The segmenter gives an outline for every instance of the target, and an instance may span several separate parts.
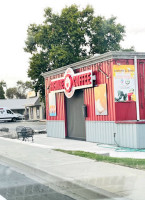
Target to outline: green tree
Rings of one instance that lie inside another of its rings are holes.
[[[6,91],[6,94],[7,98],[11,99],[14,98],[20,99],[24,99],[26,98],[26,94],[28,90],[33,89],[33,86],[31,82],[29,81],[24,82],[22,81],[17,81],[17,86],[12,88],[8,88]]]
[[[17,81],[17,87],[16,98],[21,99],[22,99],[26,98],[26,94],[29,89],[32,89],[32,83],[28,81],[25,82],[21,81]]]
[[[2,81],[0,81],[0,99],[5,99],[5,92],[3,88],[6,87],[6,81],[5,83],[2,79]]]
[[[3,88],[1,84],[0,86],[0,99],[5,99],[5,93]]]
[[[3,79],[1,82],[0,80],[0,85],[3,87],[7,87],[6,83]]]
[[[11,88],[8,88],[6,91],[6,95],[8,99],[11,99],[16,98],[17,88],[15,87]]]
[[[34,86],[36,93],[38,90],[43,97],[44,95],[44,80],[41,73],[64,66],[84,59],[89,57],[97,53],[104,53],[109,51],[120,50],[120,41],[123,40],[124,34],[125,33],[124,26],[116,23],[116,18],[114,17],[107,19],[105,17],[97,16],[99,17],[94,16],[94,11],[92,7],[88,5],[84,10],[79,10],[78,6],[72,4],[72,6],[64,8],[60,14],[54,14],[51,8],[46,8],[44,16],[45,20],[41,25],[32,24],[28,27],[27,34],[27,38],[25,42],[26,45],[24,49],[27,52],[31,54],[31,56],[29,64],[28,75],[33,81]]]
[[[125,51],[135,51],[135,50],[134,46],[129,47],[131,48],[123,48],[120,50]]]
[[[112,17],[106,20],[104,17],[96,17],[92,22],[91,27],[94,33],[91,35],[90,40],[90,44],[91,48],[90,49],[91,54],[100,53],[102,54],[103,53],[111,51],[117,51],[121,50],[120,41],[123,40],[124,32],[124,26],[123,26],[120,24],[116,24],[116,17]]]

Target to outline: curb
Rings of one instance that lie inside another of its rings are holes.
[[[104,190],[100,188],[94,187],[88,184],[86,185],[85,183],[85,185],[70,178],[66,178],[58,176],[47,171],[47,172],[37,168],[38,167],[33,167],[25,163],[21,162],[18,161],[5,156],[0,155],[0,161],[5,164],[10,166],[16,169],[19,171],[27,176],[29,175],[30,176],[34,179],[36,179],[44,183],[48,186],[56,191],[75,199],[79,200],[83,200],[88,199],[85,194],[80,195],[80,190],[84,190],[85,189],[88,195],[92,193],[97,195],[97,194],[101,196],[106,197],[106,199],[110,198],[116,200],[127,200],[127,198],[123,198],[117,195],[110,192]]]
[[[37,119],[39,120],[35,119],[37,120],[23,120],[21,121],[28,122],[46,122],[45,118],[44,120],[41,120]]]

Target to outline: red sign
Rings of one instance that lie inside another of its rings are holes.
[[[64,77],[62,78],[51,80],[50,87],[50,91],[59,92],[64,91],[66,96],[69,98],[71,98],[73,95],[75,90],[78,89],[90,87],[94,86],[93,85],[93,81],[94,77],[92,75],[92,70],[86,71],[80,73],[74,74],[74,71],[70,68],[68,68],[65,73]]]

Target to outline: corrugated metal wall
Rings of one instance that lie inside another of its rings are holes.
[[[116,102],[115,105],[115,121],[120,121],[131,120],[135,120],[137,119],[136,108],[136,102],[131,102],[131,101],[128,103],[120,102]],[[134,60],[132,59],[128,60],[130,59],[117,59],[119,60],[115,59],[117,60],[113,60],[113,65],[134,65]],[[114,88],[114,85],[113,86]]]
[[[118,145],[119,143],[119,146],[126,147],[135,148],[139,148],[137,143],[137,139],[138,135],[136,129],[137,124],[115,124],[117,128],[116,135],[116,140]]]
[[[45,91],[46,97],[46,119],[49,120],[65,120],[65,102],[64,104],[65,99],[63,91],[62,93],[56,93],[56,113],[57,113],[56,117],[50,117],[49,114],[49,97],[48,99],[49,92],[50,78],[47,78],[46,81],[45,85],[46,85]],[[57,76],[51,78],[53,79],[58,78],[62,76],[59,75]]]
[[[93,70],[93,74],[96,75],[96,80],[95,85],[102,84],[106,84],[107,86],[107,97],[108,115],[104,115],[100,116],[95,115],[95,101],[94,92],[94,88],[92,88],[84,89],[84,102],[87,106],[87,116],[86,120],[97,121],[115,121],[115,112],[114,95],[113,82],[112,71],[112,67],[113,61],[111,60],[100,63],[98,63],[94,65],[80,69],[82,71],[86,70],[91,69]],[[99,72],[99,67],[103,72],[104,72],[103,74],[100,70]],[[108,75],[108,79],[107,77]]]
[[[115,111],[116,119],[115,121],[119,121],[132,120],[136,120],[137,118],[136,106],[136,102],[135,101],[133,102],[115,102],[115,107],[116,113]]]
[[[145,119],[145,60],[138,60],[138,86],[139,90],[138,88],[139,96],[139,105],[140,115],[140,119]]]
[[[111,60],[100,63],[94,65],[88,66],[75,70],[75,74],[80,72],[92,69],[95,76],[96,74],[96,80],[94,86],[98,84],[107,84],[107,97],[108,111],[108,115],[100,116],[95,115],[95,107],[94,88],[84,89],[84,102],[87,106],[86,130],[86,139],[87,141],[103,143],[110,144],[114,144],[114,131],[116,134],[116,140],[120,146],[136,148],[145,148],[145,142],[144,144],[145,136],[144,131],[145,125],[137,124],[116,124],[114,121],[120,120],[120,114],[119,116],[121,106],[115,108],[114,97],[114,88],[113,77],[112,73],[113,65],[134,65],[134,60],[120,59],[116,60]],[[53,79],[65,76],[62,74],[60,75],[52,76],[49,78],[46,78],[45,82],[46,90],[46,112],[47,122],[48,136],[56,137],[65,138],[66,132],[66,125],[67,123],[65,105],[65,98],[64,93],[56,93],[56,97],[57,115],[56,117],[50,117],[48,109],[49,107],[49,102],[48,97],[49,91],[50,79]],[[139,101],[140,113],[141,119],[145,119],[145,71],[144,66],[145,60],[138,60],[138,73],[139,95]],[[127,115],[125,118],[121,116],[121,120],[130,120],[131,115]],[[136,107],[135,102],[129,102],[135,104],[127,108],[128,109],[134,109],[136,113],[135,107]],[[135,112],[133,119],[136,120],[136,114]],[[123,102],[123,106],[128,106],[125,104]],[[99,67],[103,72],[99,71]],[[124,107],[124,111],[126,111],[126,108]],[[108,79],[106,75],[109,77]],[[128,110],[128,114],[130,111]]]
[[[65,122],[60,120],[54,121],[56,120],[48,120],[47,123],[47,136],[52,137],[61,138],[65,138]]]
[[[145,60],[139,59],[137,61],[138,79],[138,84],[139,100],[139,104],[140,118],[141,120],[145,119]],[[118,105],[115,109],[116,117],[115,116],[115,121],[128,120],[136,120],[137,118],[136,116],[136,102],[130,102],[130,104],[135,104],[135,105],[130,105],[130,110],[127,104],[122,103],[121,102],[119,107]],[[131,60],[126,59],[124,60],[118,59],[113,61],[113,64],[126,65],[134,65],[134,61],[133,59]],[[128,113],[132,113],[130,115],[130,117],[127,113],[126,117],[124,114],[123,118],[120,114],[120,109],[123,108],[124,106],[124,111],[126,111],[127,109]],[[125,107],[126,105],[126,109]]]
[[[114,145],[116,144],[114,140],[114,133],[116,133],[116,135],[115,139],[118,145],[122,147],[139,148],[145,148],[145,124],[117,124],[114,122],[104,122],[98,121],[100,122],[94,121],[86,121],[86,141],[101,143],[106,144],[110,144]]]
[[[94,121],[86,121],[86,141],[101,143],[110,144],[114,144],[113,132],[116,131],[116,127],[114,122],[108,122],[98,121],[100,122]]]
[[[136,136],[137,144],[138,148],[145,148],[145,124],[137,124],[137,130],[136,128],[137,132],[137,138]]]
[[[77,73],[88,70],[92,69],[93,73],[93,75],[96,75],[96,80],[94,84],[94,85],[107,83],[108,110],[108,115],[104,116],[96,116],[95,113],[95,107],[94,88],[84,89],[84,104],[88,105],[87,106],[88,118],[87,116],[86,120],[106,121],[115,121],[115,116],[114,112],[115,108],[114,103],[114,92],[113,88],[112,69],[112,60],[101,63],[97,63],[97,64],[85,67],[75,70],[75,73]],[[51,117],[50,118],[48,109],[49,107],[49,103],[48,96],[49,92],[50,78],[46,78],[45,82],[46,90],[46,115],[47,120],[65,120],[66,117],[65,112],[65,106],[64,102],[65,100],[64,93],[56,93],[57,117]],[[60,75],[52,76],[51,79],[53,79],[63,77],[64,73]],[[106,77],[105,74],[104,74],[98,70],[99,68],[105,73],[107,74],[109,78]]]
[[[88,121],[109,121],[128,120],[135,120],[136,118],[136,110],[131,107],[135,108],[134,107],[136,106],[130,106],[130,111],[128,109],[128,112],[134,112],[132,116],[131,114],[131,118],[128,114],[125,118],[120,118],[118,114],[119,112],[120,114],[120,107],[115,107],[114,98],[114,87],[112,71],[114,65],[118,64],[119,65],[132,65],[134,64],[134,60],[124,59],[117,59],[115,60],[110,60],[99,63],[81,68],[75,70],[75,73],[77,73],[88,70],[92,69],[93,73],[93,75],[96,75],[96,80],[94,84],[94,86],[100,84],[106,84],[107,86],[107,97],[108,111],[108,115],[104,115],[100,116],[95,115],[95,107],[94,88],[90,88],[84,89],[84,102],[87,106],[87,115],[88,115],[86,119]],[[51,117],[49,116],[48,107],[49,104],[48,97],[49,90],[50,80],[51,79],[59,78],[64,76],[64,74],[59,74],[61,75],[51,76],[50,78],[46,78],[46,84],[45,82],[46,88],[46,112],[47,120],[65,120],[66,118],[65,109],[65,105],[64,101],[65,101],[64,93],[56,93],[57,117]],[[145,60],[138,60],[138,71],[139,87],[140,111],[141,119],[145,119],[145,107],[145,85],[144,81],[145,77],[145,71],[143,67],[145,62]],[[105,73],[103,73],[98,69],[100,69]],[[106,77],[107,74],[109,78]],[[131,101],[130,104],[132,103]]]

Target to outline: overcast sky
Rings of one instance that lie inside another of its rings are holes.
[[[43,16],[44,12],[44,8],[51,7],[53,11],[59,13],[61,9],[72,4],[76,4],[80,6],[80,8],[85,8],[88,4],[93,6],[96,16],[101,15],[107,18],[111,17],[112,15],[117,17],[117,21],[126,27],[126,37],[124,38],[124,42],[121,43],[122,47],[127,48],[134,46],[136,51],[141,52],[145,52],[145,4],[143,0],[134,1],[132,0],[119,0],[121,1],[113,0],[4,0],[0,2],[0,81],[2,80],[6,81],[8,87],[14,87],[19,79],[20,80],[24,81],[28,80],[27,75],[28,66],[29,58],[29,54],[24,52],[25,41],[27,36],[27,30],[28,26],[32,23],[40,24],[44,20]]]

